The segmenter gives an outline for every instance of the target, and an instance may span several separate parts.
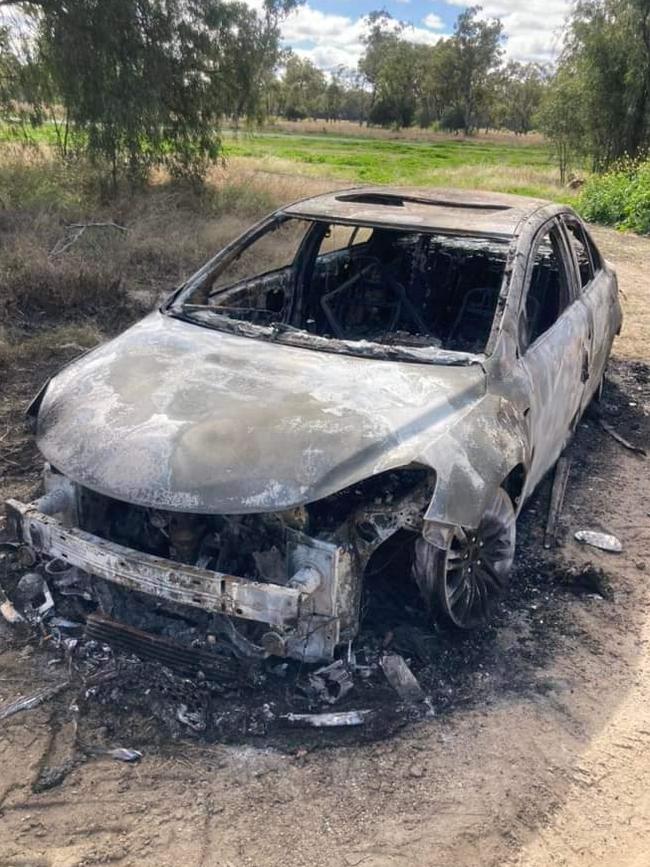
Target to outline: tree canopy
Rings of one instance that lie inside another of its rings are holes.
[[[622,159],[639,157],[646,153],[650,144],[650,0],[578,0],[570,15],[564,47],[552,84],[546,96],[542,116],[544,129],[567,159],[572,155],[581,154],[590,157],[594,169],[603,170]]]
[[[65,131],[71,128],[91,157],[107,161],[115,181],[123,171],[133,178],[144,175],[151,166],[164,165],[174,174],[201,178],[208,163],[219,155],[219,127],[222,116],[255,118],[262,112],[263,85],[269,69],[274,69],[280,55],[279,19],[295,5],[296,0],[265,0],[261,15],[244,3],[219,0],[68,0],[64,3],[42,0],[23,4],[25,20],[31,27],[27,53],[1,42],[4,104],[26,102],[36,109],[47,104],[61,106]],[[65,153],[68,143],[67,132],[60,142]]]

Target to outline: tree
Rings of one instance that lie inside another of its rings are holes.
[[[548,74],[544,67],[535,63],[522,64],[515,61],[510,61],[499,76],[496,86],[496,97],[495,118],[497,126],[502,126],[520,135],[531,131],[545,92]]]
[[[420,67],[417,46],[403,38],[404,25],[394,19],[386,12],[372,12],[368,19],[369,30],[363,39],[366,48],[358,67],[371,88],[369,122],[385,126],[403,127],[412,125],[416,113],[418,85],[417,78]]]
[[[34,31],[29,29],[26,22],[21,20],[13,27],[7,25],[0,27],[0,114],[7,124],[9,129],[22,139],[23,143],[31,143],[33,129],[42,124],[49,111],[59,138],[59,149],[64,154],[66,142],[62,138],[58,121],[53,109],[52,83],[47,69],[38,59],[35,52]]]
[[[283,113],[289,120],[296,120],[308,117],[315,117],[324,115],[325,95],[327,85],[324,73],[319,69],[307,58],[303,58],[291,53],[287,60],[283,80]]]
[[[559,167],[561,184],[566,183],[569,168],[576,157],[583,150],[584,134],[581,112],[577,110],[583,97],[582,85],[578,78],[565,68],[561,68],[554,77],[545,94],[539,114],[540,128],[551,141]]]
[[[358,66],[371,90],[370,121],[381,125],[408,126],[417,118],[419,125],[427,127],[436,120],[447,128],[473,134],[480,123],[489,124],[496,95],[496,87],[501,67],[502,49],[502,26],[499,20],[485,20],[480,17],[480,7],[471,7],[458,16],[453,36],[432,46],[414,44],[405,38],[405,27],[385,12],[373,12],[368,19],[368,31],[364,38],[365,50]]]
[[[172,174],[199,179],[220,151],[219,125],[223,114],[257,116],[262,109],[262,78],[275,65],[279,54],[279,19],[297,0],[264,0],[260,16],[245,3],[220,0],[66,0],[65,4],[51,0],[37,0],[23,4],[24,14],[37,26],[35,44],[39,68],[46,71],[51,85],[50,104],[57,100],[92,158],[109,164],[114,186],[124,171],[134,180],[144,177],[152,166],[165,165]]]
[[[502,53],[503,24],[497,19],[488,21],[478,18],[481,7],[475,6],[467,9],[459,15],[451,38],[453,55],[451,59],[457,95],[457,104],[463,119],[463,129],[467,136],[475,132],[482,106],[488,95],[491,75],[500,65]]]
[[[571,14],[564,47],[556,75],[557,81],[551,92],[560,101],[558,107],[546,106],[556,118],[565,104],[569,78],[579,83],[579,100],[573,104],[573,116],[582,133],[581,149],[591,157],[593,169],[602,170],[623,157],[635,157],[645,152],[650,144],[650,0],[579,0]]]
[[[328,121],[338,120],[340,116],[343,97],[343,88],[341,84],[339,75],[334,73],[326,90],[325,99],[325,107],[326,117]]]
[[[454,102],[456,96],[455,85],[455,74],[453,64],[453,51],[451,39],[442,39],[433,46],[421,45],[416,47],[418,55],[418,70],[416,78],[418,89],[418,122],[421,127],[427,128],[434,122],[441,122],[446,108]]]

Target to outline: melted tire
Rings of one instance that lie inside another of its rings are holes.
[[[495,603],[507,587],[514,558],[516,535],[516,516],[511,499],[503,489],[499,488],[485,511],[478,528],[474,530],[459,527],[455,529],[446,551],[434,546],[421,537],[416,541],[414,569],[415,578],[427,605],[433,613],[438,613],[459,629],[473,629],[485,625],[491,617]]]

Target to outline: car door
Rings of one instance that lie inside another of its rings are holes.
[[[620,325],[620,312],[618,308],[617,286],[614,275],[603,267],[602,258],[586,230],[578,219],[570,215],[564,215],[563,220],[568,242],[574,261],[574,269],[581,299],[586,308],[589,325],[589,343],[584,371],[585,387],[583,394],[583,409],[599,387],[605,370],[613,339]]]
[[[580,417],[585,381],[585,356],[590,348],[590,322],[586,306],[579,299],[572,256],[559,219],[555,218],[543,225],[534,238],[528,256],[518,322],[520,359],[529,383],[529,405],[526,411],[531,449],[527,488],[531,490],[558,458]]]

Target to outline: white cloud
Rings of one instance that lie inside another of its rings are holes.
[[[355,68],[364,50],[362,42],[366,19],[362,16],[354,18],[347,15],[325,13],[307,3],[295,9],[282,23],[282,38],[285,44],[292,47],[300,56],[307,57],[322,69],[331,70],[340,65]],[[548,61],[556,57],[560,49],[564,22],[573,0],[478,0],[483,8],[481,16],[485,18],[498,17],[502,20],[507,39],[505,46],[508,57],[524,61]],[[405,37],[419,43],[432,44],[447,35],[444,20],[432,11],[421,20],[422,27],[411,23],[404,32]],[[458,12],[469,5],[469,0],[443,0]],[[251,7],[260,10],[263,6],[264,0],[245,0]],[[397,0],[406,4],[411,0]]]
[[[306,57],[322,69],[332,69],[339,65],[356,67],[363,51],[361,39],[364,29],[364,22],[363,18],[353,19],[349,17],[325,13],[306,4],[295,9],[285,20],[282,25],[282,38],[285,43],[293,47],[295,52],[301,56]]]
[[[434,13],[428,13],[423,20],[426,27],[435,30],[441,30],[445,28],[445,24],[440,16]]]
[[[565,20],[571,8],[571,0],[529,0],[525,4],[519,0],[482,0],[482,17],[497,17],[502,20],[507,38],[506,51],[509,57],[523,61],[549,61],[558,55],[561,44]],[[444,0],[449,5],[459,7],[467,7],[467,0]]]
[[[429,29],[421,28],[410,25],[404,29],[403,33],[405,38],[413,42],[431,45],[436,43],[447,35],[443,33],[435,33]]]
[[[362,16],[354,19],[346,16],[325,13],[306,3],[294,10],[282,24],[282,38],[286,44],[292,46],[295,52],[301,56],[306,57],[323,69],[331,70],[340,64],[355,68],[364,50],[362,38],[366,28],[366,18]],[[434,44],[444,35],[438,32],[433,32],[433,28],[439,29],[445,25],[436,15],[428,16],[433,23],[426,21],[427,27],[407,26],[404,31],[405,38],[417,43]],[[247,0],[252,4],[257,0]]]

